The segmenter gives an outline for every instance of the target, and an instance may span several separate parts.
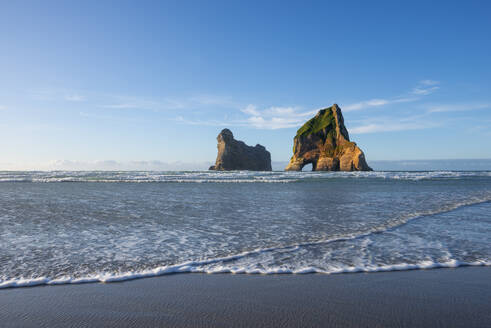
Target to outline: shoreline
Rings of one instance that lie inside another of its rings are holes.
[[[147,326],[214,327],[278,326],[283,327],[314,326],[355,327],[363,326],[419,327],[483,327],[491,321],[491,267],[460,267],[453,268],[331,275],[321,274],[296,275],[206,274],[198,273],[176,274],[110,283],[92,283],[0,289],[0,319],[4,327],[116,326],[121,327]]]
[[[455,260],[451,260],[447,262],[431,262],[415,264],[398,264],[387,266],[376,267],[369,270],[358,267],[347,268],[329,272],[321,271],[313,267],[308,267],[298,271],[287,271],[280,269],[272,271],[264,271],[256,270],[248,271],[241,269],[235,271],[225,268],[219,271],[204,271],[192,269],[192,266],[196,264],[200,265],[238,258],[249,255],[270,251],[272,249],[262,249],[242,253],[226,257],[193,262],[189,262],[173,265],[160,267],[139,272],[124,273],[117,275],[100,275],[77,278],[64,278],[52,279],[44,277],[30,279],[14,279],[0,282],[0,291],[4,289],[9,289],[51,286],[91,284],[100,284],[115,283],[180,274],[195,274],[218,275],[222,274],[241,275],[269,276],[280,275],[332,275],[391,272],[396,272],[428,270],[452,268],[479,267],[491,267],[491,262],[462,262]],[[295,245],[284,248],[298,247],[300,245]]]

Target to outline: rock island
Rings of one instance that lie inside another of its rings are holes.
[[[271,156],[264,146],[257,144],[255,147],[246,145],[244,142],[234,139],[232,132],[228,129],[223,129],[217,137],[218,145],[217,143],[218,152],[215,165],[211,166],[208,170],[217,170],[221,171],[234,170],[269,171],[272,171],[271,160]]]
[[[372,171],[366,162],[363,151],[353,142],[350,140],[339,105],[335,104],[332,106],[321,110],[301,127],[294,138],[293,155],[289,163],[285,169],[287,171],[301,171],[304,166],[311,163],[313,171]]]

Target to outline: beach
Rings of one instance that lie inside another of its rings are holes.
[[[224,274],[180,274],[114,283],[96,283],[4,289],[0,291],[0,320],[2,327],[148,327],[152,326],[177,327],[487,327],[491,321],[491,267],[462,267],[454,269],[415,270],[392,272],[341,274],[270,275]]]

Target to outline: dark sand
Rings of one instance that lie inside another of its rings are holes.
[[[397,272],[329,275],[276,275],[270,276],[215,274],[179,274],[117,283],[52,286],[8,289],[0,290],[0,327],[97,327],[104,326],[123,327],[127,326],[150,327],[156,326],[183,327],[403,327],[491,327],[491,267],[473,267],[471,268],[444,269]]]

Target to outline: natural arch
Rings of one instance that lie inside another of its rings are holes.
[[[314,168],[313,163],[307,163],[303,165],[301,171],[314,171]]]

